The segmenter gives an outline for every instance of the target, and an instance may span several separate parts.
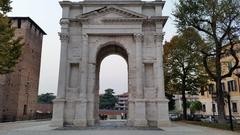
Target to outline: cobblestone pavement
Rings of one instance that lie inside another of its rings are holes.
[[[150,128],[133,128],[125,127],[123,122],[105,122],[101,123],[101,125],[95,127],[85,128],[75,128],[57,129],[57,130],[52,127],[49,126],[49,121],[28,121],[24,122],[2,123],[0,125],[0,135],[239,135],[239,133],[234,133],[234,132],[215,129],[198,126],[185,124],[183,123],[172,123],[172,126],[168,127],[163,127],[162,129]]]

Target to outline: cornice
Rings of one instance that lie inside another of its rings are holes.
[[[122,18],[110,17],[106,17],[101,20],[104,22],[149,22],[153,23],[156,22],[160,22],[164,25],[163,26],[166,24],[168,17],[162,16],[161,17],[157,17],[143,18]],[[89,18],[71,18],[73,19],[68,19],[72,22],[86,22],[90,20]]]
[[[129,10],[119,7],[111,5],[109,6],[105,6],[99,9],[94,10],[80,15],[76,17],[79,18],[87,18],[93,15],[103,14],[106,13],[104,14],[111,12],[109,13],[116,12],[117,12],[125,15],[129,17],[127,18],[146,18],[147,16],[133,11]]]
[[[131,5],[148,6],[154,6],[159,5],[163,7],[164,7],[165,3],[165,1],[154,1],[150,2],[142,1],[120,1],[122,0],[116,1],[111,1],[107,0],[105,1],[83,1],[77,2],[65,1],[61,1],[59,2],[62,8],[63,7],[81,7],[87,5]]]

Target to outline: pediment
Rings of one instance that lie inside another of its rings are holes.
[[[75,18],[80,19],[89,19],[99,17],[107,19],[119,18],[118,19],[124,18],[126,19],[128,18],[143,19],[147,18],[147,16],[137,13],[133,11],[132,11],[122,8],[115,6],[106,6],[104,7],[99,9],[86,13],[80,15]]]

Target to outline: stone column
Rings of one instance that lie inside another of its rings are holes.
[[[81,60],[82,60],[80,65],[81,67],[81,78],[80,87],[79,98],[80,99],[76,100],[76,109],[74,123],[75,126],[83,127],[87,126],[87,99],[86,94],[87,96],[88,77],[88,36],[87,34],[83,34],[82,39],[82,56]]]
[[[59,76],[58,85],[57,98],[52,102],[54,103],[53,110],[53,116],[51,125],[54,126],[58,127],[62,127],[64,123],[64,110],[65,98],[66,84],[67,62],[67,56],[68,56],[67,52],[69,40],[68,28],[69,22],[68,20],[61,20],[62,29],[62,33],[59,33],[60,38],[61,42],[61,54],[60,59],[61,59],[60,63]]]
[[[82,56],[81,61],[82,59],[81,64],[82,69],[81,72],[81,85],[80,96],[79,94],[80,98],[86,98],[87,91],[88,81],[88,58],[89,60],[88,55],[89,54],[88,51],[89,51],[88,46],[88,36],[87,34],[83,34],[82,39]]]
[[[96,72],[96,65],[95,63],[91,61],[89,65],[88,72],[89,76],[88,79],[88,83],[87,100],[87,125],[90,126],[94,126],[95,124],[95,119],[94,117],[95,113],[94,115],[95,110],[94,106],[95,102],[94,98],[95,98],[94,92],[96,91],[95,88]]]
[[[143,38],[143,34],[137,33],[139,34],[136,34],[134,35],[136,44],[136,98],[141,99],[143,98],[143,82],[142,77],[143,79],[142,73],[143,69],[142,68],[142,46]]]
[[[161,128],[163,126],[168,126],[170,123],[168,115],[169,110],[168,109],[168,101],[165,96],[164,78],[163,60],[163,51],[162,42],[164,37],[164,33],[159,33],[155,35],[156,46],[157,60],[156,64],[157,64],[157,83],[158,81],[157,86],[158,93],[157,97],[158,97],[157,103],[158,117],[157,124],[158,128]]]
[[[164,37],[164,33],[159,33],[155,35],[156,47],[157,63],[156,61],[157,73],[156,78],[158,83],[157,84],[158,95],[157,96],[158,98],[165,99],[164,81],[164,77],[163,62],[163,51],[162,42]]]
[[[143,38],[143,34],[139,33],[138,33],[134,35],[136,44],[136,99],[134,100],[135,102],[135,111],[134,122],[134,126],[135,126],[139,127],[144,126],[142,127],[147,126],[146,113],[146,104],[144,99],[143,84],[143,77],[142,73],[143,69],[142,60],[142,48]]]

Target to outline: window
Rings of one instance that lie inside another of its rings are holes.
[[[228,91],[237,91],[236,86],[236,81],[234,80],[230,80],[232,81],[228,81]]]
[[[209,84],[208,86],[209,94],[212,94],[214,89],[214,84]]]
[[[237,103],[232,103],[232,108],[233,112],[238,112],[237,107]]]
[[[212,104],[212,108],[213,106],[212,111],[215,112],[216,112],[216,105],[214,104]]]
[[[225,91],[225,83],[221,83],[222,92],[223,91]]]
[[[21,28],[21,19],[18,19],[17,22],[17,27],[20,28]]]
[[[206,105],[204,103],[202,106],[202,111],[205,112],[206,112]]]
[[[27,113],[27,105],[24,105],[23,114],[24,115],[28,114]]]

